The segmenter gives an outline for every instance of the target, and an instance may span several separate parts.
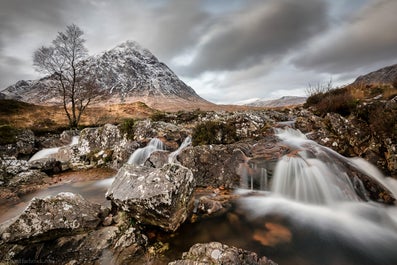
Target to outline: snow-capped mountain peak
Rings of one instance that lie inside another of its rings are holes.
[[[108,102],[117,103],[138,101],[149,101],[154,98],[172,98],[181,101],[192,101],[209,104],[209,103],[197,95],[193,89],[180,80],[172,70],[165,64],[159,61],[149,50],[144,48],[135,41],[126,41],[113,48],[96,55],[88,57],[84,62],[88,70],[101,87]],[[4,90],[3,93],[10,97],[24,101],[38,104],[58,102],[59,98],[56,87],[58,82],[50,77],[46,77],[40,80],[20,81]]]

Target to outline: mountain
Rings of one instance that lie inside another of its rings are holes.
[[[369,73],[358,77],[353,83],[354,84],[374,85],[378,85],[380,84],[385,85],[396,84],[397,82],[397,64],[389,66],[388,66],[375,71]]]
[[[133,41],[127,41],[111,49],[100,54],[88,57],[84,63],[93,73],[95,79],[103,90],[106,101],[101,103],[126,103],[140,101],[145,103],[151,107],[160,109],[183,108],[187,107],[194,108],[198,108],[212,104],[202,98],[190,87],[177,77],[177,75],[165,64],[161,62],[148,50],[142,47],[137,43]],[[37,80],[22,80],[2,91],[7,97],[31,103],[40,104],[55,104],[61,102],[57,90],[58,82],[50,76]]]
[[[289,96],[285,96],[278,99],[273,100],[257,99],[254,101],[246,104],[244,104],[248,106],[259,107],[283,107],[301,105],[305,103],[307,98],[305,97]]]

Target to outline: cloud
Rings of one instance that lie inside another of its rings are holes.
[[[327,27],[327,7],[324,1],[311,0],[297,1],[288,0],[284,1],[271,0],[267,2],[259,1],[254,5],[250,5],[245,9],[221,18],[217,22],[206,35],[201,38],[204,39],[199,47],[195,60],[189,70],[191,75],[207,71],[237,70],[252,66],[259,63],[265,58],[271,58],[276,59],[282,57],[292,49],[304,43],[314,35]]]
[[[396,32],[397,22],[397,17],[395,13],[397,9],[397,1],[393,0],[378,0],[372,2],[367,6],[360,10],[342,25],[334,29],[326,35],[321,35],[304,51],[298,56],[293,61],[296,66],[306,69],[317,69],[318,72],[341,73],[347,71],[351,72],[356,71],[361,68],[367,68],[375,65],[379,67],[397,62],[397,36]]]

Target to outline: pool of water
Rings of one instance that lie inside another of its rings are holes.
[[[291,200],[267,194],[246,197],[236,200],[232,209],[224,215],[200,221],[196,223],[183,225],[169,241],[170,250],[167,254],[169,260],[180,258],[183,251],[187,251],[193,244],[215,241],[255,252],[260,256],[266,256],[281,265],[310,265],[314,264],[333,265],[371,265],[375,264],[390,265],[397,264],[397,227],[392,219],[397,217],[397,211],[395,206],[385,207],[381,205],[361,202],[345,203],[327,207],[296,202]]]
[[[61,192],[70,192],[82,195],[86,199],[93,202],[106,206],[110,206],[110,201],[106,200],[105,195],[108,188],[111,184],[114,179],[113,176],[105,179],[66,183],[58,184],[49,187],[49,188],[41,190],[22,196],[20,201],[16,204],[4,204],[0,205],[0,223],[1,223],[23,212],[23,211],[28,205],[31,199],[35,197],[42,198],[49,196],[56,195]]]

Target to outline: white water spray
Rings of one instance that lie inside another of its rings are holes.
[[[362,200],[360,189],[365,193],[364,186],[356,174],[361,174],[378,183],[389,190],[395,198],[397,193],[397,181],[383,176],[378,169],[363,159],[353,158],[346,158],[332,150],[307,139],[301,132],[289,128],[282,130],[277,130],[276,135],[293,150],[290,154],[282,157],[276,165],[272,181],[271,192],[261,196],[240,198],[239,205],[246,214],[247,219],[252,221],[252,225],[276,221],[271,218],[276,216],[276,220],[282,220],[282,224],[289,224],[288,228],[292,234],[293,244],[302,245],[299,255],[310,264],[397,264],[397,255],[395,248],[397,241],[397,208],[393,206],[387,206],[375,202]],[[258,226],[257,231],[262,231],[261,237],[266,237],[266,230]],[[309,250],[316,249],[318,253]]]
[[[174,163],[178,162],[177,160],[177,156],[187,147],[192,144],[192,140],[190,136],[189,136],[185,138],[185,139],[177,150],[169,154],[168,159],[168,163]]]
[[[150,140],[150,142],[145,147],[136,149],[128,160],[127,164],[138,165],[143,165],[145,161],[149,158],[152,153],[156,151],[163,151],[165,150],[163,142],[159,139],[158,138],[154,138]]]
[[[46,148],[39,151],[32,156],[29,160],[29,162],[40,159],[44,158],[48,158],[52,157],[59,152],[59,151],[61,147],[55,147],[53,148]],[[73,146],[77,144],[78,144],[79,138],[79,136],[73,136],[72,139],[71,143],[67,146]]]

